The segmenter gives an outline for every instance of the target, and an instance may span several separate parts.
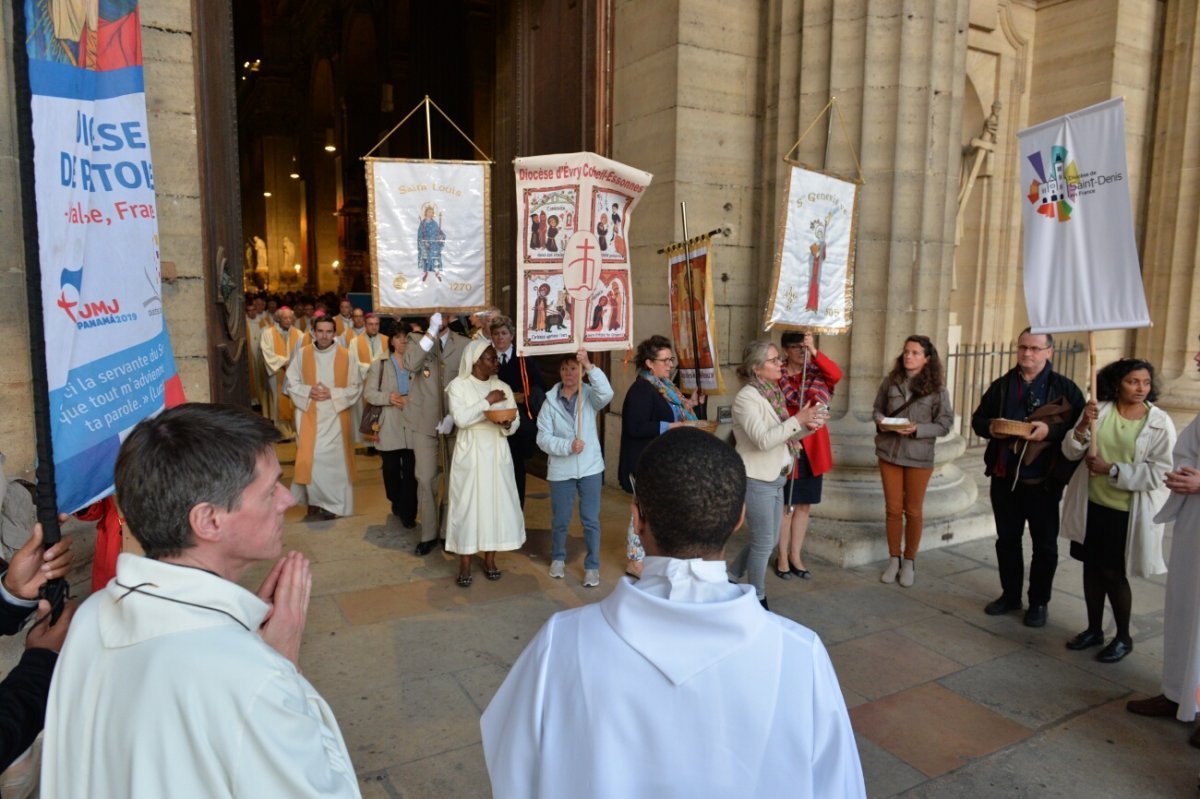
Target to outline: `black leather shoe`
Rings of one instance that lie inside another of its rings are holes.
[[[1002,615],[1022,608],[1021,600],[1011,600],[1003,596],[989,603],[985,606],[984,610],[987,615]]]
[[[436,547],[438,542],[437,539],[427,541],[423,541],[418,544],[415,549],[415,555],[422,556],[429,554]]]
[[[1132,642],[1125,642],[1118,638],[1114,638],[1111,642],[1100,651],[1096,656],[1096,660],[1103,663],[1115,663],[1121,660],[1133,650]]]
[[[1085,630],[1066,642],[1066,648],[1076,651],[1086,649],[1103,644],[1104,640],[1103,633],[1099,631]]]
[[[1024,616],[1024,626],[1039,628],[1046,625],[1048,614],[1047,604],[1031,604]]]

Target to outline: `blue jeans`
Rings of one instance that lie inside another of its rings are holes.
[[[777,544],[783,509],[783,486],[786,478],[781,476],[772,481],[764,481],[748,478],[745,501],[746,509],[746,524],[749,529],[750,539],[735,559],[730,569],[731,575],[739,579],[746,574],[750,583],[754,586],[759,599],[765,598],[765,574],[770,554]]]
[[[603,472],[585,477],[549,482],[552,507],[552,544],[551,559],[565,561],[567,530],[574,510],[575,496],[579,496],[579,515],[583,527],[587,552],[584,564],[585,569],[600,569],[599,553],[600,533],[599,513]]]

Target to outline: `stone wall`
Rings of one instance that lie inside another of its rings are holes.
[[[209,398],[205,284],[202,267],[193,63],[191,3],[187,0],[147,0],[140,5],[150,145],[154,161],[161,249],[165,275],[173,268],[177,277],[163,281],[164,310],[186,397],[203,401]],[[34,464],[33,413],[27,343],[29,339],[25,291],[25,255],[22,245],[21,190],[19,182],[11,34],[13,22],[10,3],[1,3],[0,12],[0,243],[0,334],[11,344],[0,357],[0,447],[8,457],[6,471],[10,476],[31,469]]]

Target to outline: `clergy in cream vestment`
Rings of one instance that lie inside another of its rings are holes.
[[[1197,691],[1200,686],[1200,495],[1173,492],[1155,518],[1158,523],[1174,522],[1173,534],[1169,557],[1164,609],[1162,690],[1165,697],[1178,704],[1176,719],[1190,723],[1198,716]],[[1200,469],[1200,415],[1178,437],[1173,453],[1173,472],[1185,467]]]
[[[331,320],[322,318],[315,323],[314,344],[302,348],[287,369],[288,390],[296,410],[297,448],[292,490],[296,500],[339,517],[353,514],[354,455],[351,428],[351,408],[358,401],[362,387],[359,370],[346,349],[333,343]],[[328,391],[329,397],[313,400],[312,393],[319,386]]]
[[[296,351],[304,344],[308,343],[308,337],[299,331],[293,324],[294,315],[291,309],[284,307],[276,313],[276,323],[264,328],[260,340],[260,350],[267,378],[267,386],[272,418],[284,439],[289,439],[295,436],[294,419],[294,408],[284,389],[287,367]]]

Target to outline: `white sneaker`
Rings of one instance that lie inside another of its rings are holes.
[[[914,584],[915,572],[915,564],[913,560],[903,558],[899,574],[899,584],[903,587],[910,587]]]
[[[600,582],[599,577],[599,569],[586,569],[583,584],[584,587],[593,587],[598,586]]]
[[[891,557],[887,567],[881,575],[880,579],[882,583],[890,584],[895,582],[898,573],[900,569],[900,562],[901,558],[897,557]]]
[[[565,576],[565,563],[561,560],[553,560],[549,569],[549,576],[560,579]]]

